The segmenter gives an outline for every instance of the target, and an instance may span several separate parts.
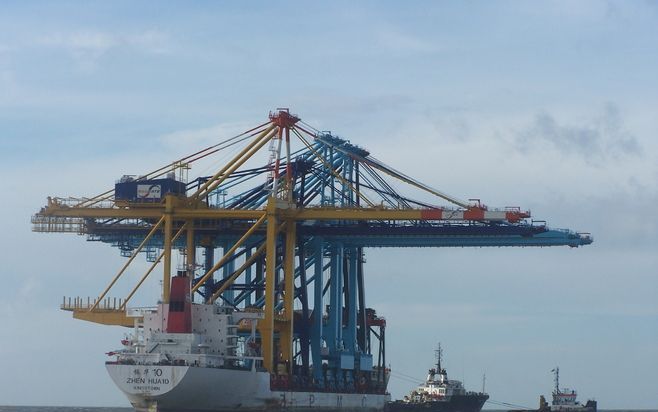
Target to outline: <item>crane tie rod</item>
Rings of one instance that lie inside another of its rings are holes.
[[[375,204],[371,202],[368,198],[357,190],[351,183],[346,180],[338,173],[334,169],[331,165],[327,163],[325,159],[315,150],[312,147],[308,142],[296,129],[296,127],[293,127],[292,130],[297,136],[306,146],[325,166],[328,170],[344,184],[346,184],[353,192],[367,203],[371,207],[375,207]]]
[[[205,157],[225,149],[243,141],[259,133],[261,129],[271,123],[268,121],[246,131],[184,157],[171,163],[161,167],[142,176],[141,179],[152,178],[158,177],[177,167],[176,164],[187,163],[192,163]],[[114,189],[111,189],[89,199],[84,200],[74,206],[79,208],[92,206],[100,202],[110,199]]]

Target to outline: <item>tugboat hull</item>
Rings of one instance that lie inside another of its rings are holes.
[[[387,412],[409,412],[413,411],[424,412],[480,412],[484,404],[489,397],[487,394],[469,394],[465,395],[453,395],[450,400],[442,401],[408,402],[399,401],[387,403],[385,410]]]
[[[597,401],[593,400],[588,400],[585,405],[580,405],[565,407],[560,407],[550,406],[547,404],[539,402],[543,405],[539,409],[524,409],[510,410],[507,412],[597,412]]]

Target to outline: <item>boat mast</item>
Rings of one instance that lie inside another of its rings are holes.
[[[555,392],[556,394],[559,393],[559,367],[557,367],[551,371],[554,372],[555,376],[554,378],[555,384]]]
[[[437,361],[437,373],[441,374],[442,368],[441,370],[442,351],[441,345],[439,341],[437,350],[435,350],[436,357]]]

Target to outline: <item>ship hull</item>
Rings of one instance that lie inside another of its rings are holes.
[[[200,412],[245,410],[249,411],[282,410],[292,409],[296,411],[381,411],[390,399],[389,395],[377,394],[316,392],[270,391],[269,373],[252,370],[243,370],[185,366],[106,364],[107,369],[114,382],[128,398],[135,409],[139,412]]]
[[[538,409],[525,409],[511,410],[507,412],[597,412],[597,402],[593,400],[589,400],[585,405],[561,406],[549,406],[547,405]]]
[[[484,404],[489,396],[485,394],[468,394],[466,395],[455,395],[451,396],[450,400],[438,401],[408,402],[399,401],[391,402],[386,405],[386,412],[410,412],[414,411],[423,412],[480,412]]]

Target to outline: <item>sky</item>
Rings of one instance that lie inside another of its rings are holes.
[[[481,389],[483,374],[492,400],[534,407],[540,394],[549,395],[553,384],[550,370],[559,365],[563,385],[577,388],[581,400],[596,398],[601,409],[658,408],[656,369],[658,362],[658,223],[658,140],[658,3],[651,1],[356,2],[44,2],[3,2],[0,6],[0,168],[4,189],[0,204],[6,234],[0,238],[3,266],[0,272],[0,365],[0,405],[129,406],[104,370],[105,352],[116,348],[125,330],[78,321],[58,309],[63,296],[92,296],[99,293],[124,262],[116,249],[74,235],[31,233],[30,217],[46,203],[46,196],[90,196],[104,191],[124,174],[140,174],[265,121],[269,111],[284,106],[320,130],[329,130],[367,149],[378,159],[444,192],[463,199],[478,198],[489,206],[520,206],[553,227],[592,232],[594,244],[580,248],[508,248],[374,249],[366,251],[367,304],[387,319],[387,360],[395,371],[421,380],[433,362],[435,343],[442,342],[448,374],[474,390]],[[412,382],[392,377],[389,389],[397,399],[413,388]],[[140,297],[147,305],[157,298],[157,284]],[[129,276],[139,277],[144,261]]]

